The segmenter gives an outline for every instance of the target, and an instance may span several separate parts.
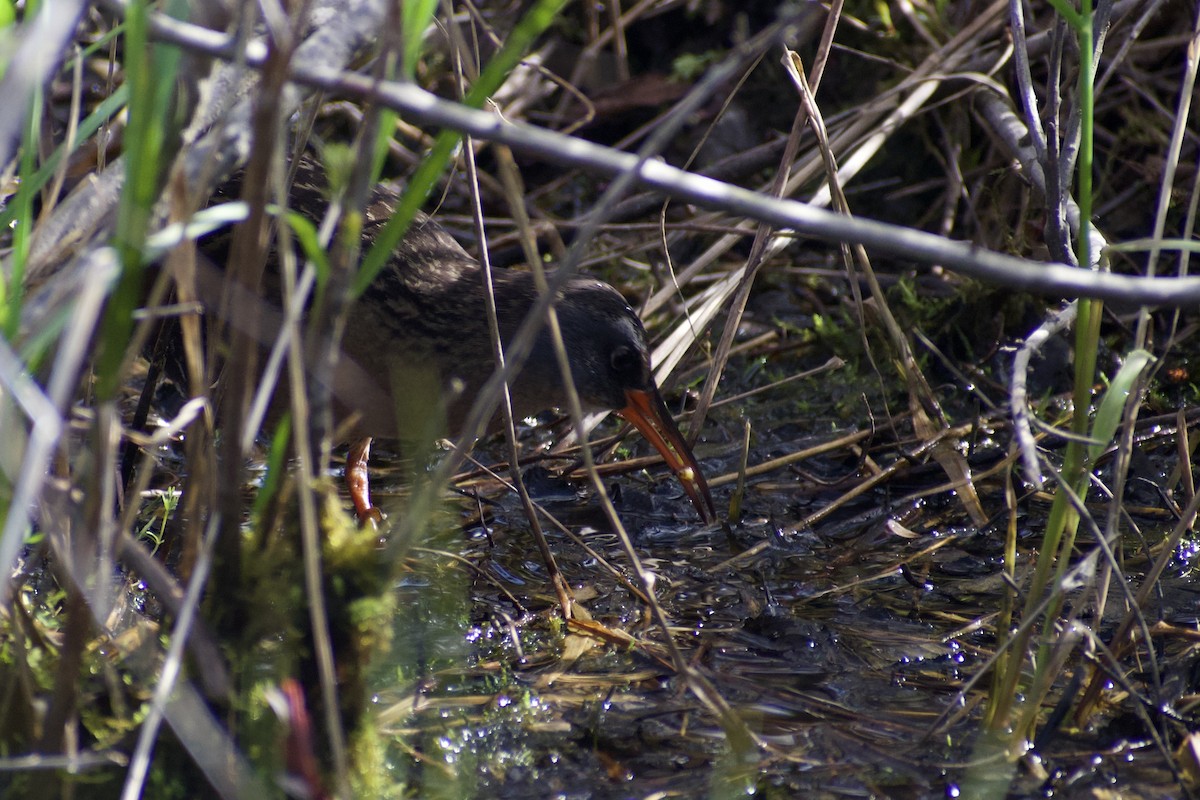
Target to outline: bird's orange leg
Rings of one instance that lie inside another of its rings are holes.
[[[383,520],[383,515],[378,508],[371,505],[370,498],[368,463],[372,440],[370,436],[352,442],[347,454],[345,473],[345,482],[355,509],[360,525],[378,525]]]

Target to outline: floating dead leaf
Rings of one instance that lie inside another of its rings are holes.
[[[584,636],[593,638],[609,644],[626,647],[631,646],[635,643],[635,639],[624,631],[613,629],[593,620],[584,620],[574,619],[569,621],[568,628],[575,633]]]
[[[570,634],[565,638],[563,652],[559,662],[564,666],[569,666],[573,664],[582,656],[591,650],[599,646],[598,642],[589,637]]]
[[[594,599],[599,596],[599,592],[594,585],[589,584],[573,590],[573,595],[576,602],[586,602]]]
[[[564,642],[562,655],[559,660],[559,668],[542,676],[536,683],[537,688],[543,689],[548,687],[561,678],[564,674],[582,655],[599,646],[599,642],[595,638],[573,634],[568,634]],[[570,624],[573,628],[580,624],[571,619]]]
[[[886,524],[887,531],[893,535],[908,539],[915,539],[921,535],[895,520],[888,520]]]
[[[664,674],[662,670],[638,670],[630,672],[597,673],[581,674],[559,674],[556,678],[557,685],[561,687],[576,687],[585,686],[600,689],[633,685],[648,681],[658,681]]]

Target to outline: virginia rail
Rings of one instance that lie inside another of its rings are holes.
[[[335,409],[342,419],[354,419],[345,479],[360,521],[379,518],[368,497],[367,465],[372,437],[405,438],[404,413],[397,413],[417,386],[431,387],[444,415],[446,434],[458,435],[475,396],[494,371],[493,347],[487,327],[482,266],[439,224],[423,213],[416,218],[380,274],[356,302],[346,328],[332,388]],[[611,410],[634,425],[665,459],[704,521],[716,519],[710,490],[696,460],[669,413],[651,372],[646,332],[637,314],[613,287],[596,279],[577,277],[565,284],[555,304],[575,386],[586,411]],[[567,403],[550,333],[543,325],[526,364],[511,386],[512,408],[517,419]],[[531,272],[499,269],[492,274],[501,338],[507,345],[539,296]],[[321,172],[303,158],[290,199],[294,208],[308,213],[321,201]],[[380,186],[372,194],[364,211],[363,239],[371,241],[391,215],[398,196]]]

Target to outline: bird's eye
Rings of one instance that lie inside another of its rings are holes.
[[[636,371],[640,365],[640,359],[637,352],[632,348],[625,346],[619,346],[613,350],[610,359],[613,370],[620,374],[624,374]]]

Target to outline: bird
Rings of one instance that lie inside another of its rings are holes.
[[[436,418],[444,421],[444,434],[457,439],[473,401],[495,369],[494,349],[487,324],[483,267],[447,230],[427,214],[418,213],[380,272],[352,304],[330,386],[335,415],[349,442],[344,480],[360,523],[378,522],[383,516],[370,500],[368,462],[373,439],[410,439],[412,410],[432,398]],[[574,275],[558,290],[555,307],[573,380],[585,412],[612,411],[630,423],[659,451],[706,525],[716,520],[715,506],[701,467],[674,421],[652,374],[647,332],[636,312],[615,287],[595,278]],[[568,403],[550,331],[543,323],[522,370],[513,379],[510,389],[514,418],[521,419]],[[540,296],[532,271],[499,268],[491,273],[500,338],[507,345]],[[310,217],[326,200],[325,175],[312,158],[299,161],[288,204]],[[392,216],[399,198],[393,190],[381,185],[373,189],[363,210],[362,241],[371,243]]]

